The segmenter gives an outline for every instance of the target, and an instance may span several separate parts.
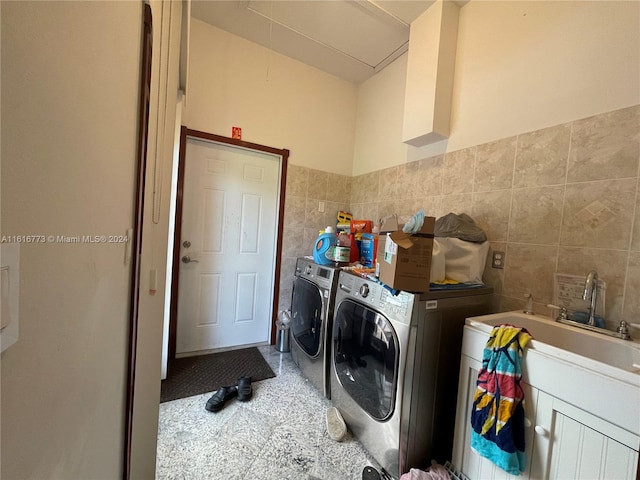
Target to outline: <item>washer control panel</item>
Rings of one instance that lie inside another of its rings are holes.
[[[406,324],[410,324],[414,305],[416,302],[416,295],[402,291],[395,296],[386,288],[382,285],[374,281],[365,279],[348,273],[341,273],[339,279],[338,288],[344,292],[384,314],[388,317]]]

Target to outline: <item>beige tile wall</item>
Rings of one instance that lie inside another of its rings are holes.
[[[536,313],[549,314],[548,304],[553,300],[553,272],[583,275],[594,268],[607,283],[606,314],[611,322],[625,319],[640,322],[640,199],[637,194],[640,157],[640,105],[524,134],[352,178],[351,209],[355,216],[376,219],[391,213],[407,216],[422,208],[430,215],[438,217],[450,212],[469,213],[488,234],[493,250],[507,251],[505,270],[486,268],[484,280],[496,290],[496,309],[503,310],[522,308],[526,291],[533,295]]]
[[[377,219],[392,212],[407,217],[423,207],[428,215],[438,217],[450,212],[469,213],[487,233],[493,250],[507,251],[505,270],[485,268],[485,282],[495,288],[496,309],[502,311],[523,308],[525,292],[532,293],[536,313],[549,314],[546,304],[552,302],[553,272],[583,275],[594,268],[607,283],[606,316],[611,323],[624,319],[640,323],[640,199],[638,195],[640,156],[640,106],[636,106],[401,165],[351,178],[293,165],[289,166],[285,210],[285,232],[280,308],[290,306],[291,282],[296,257],[309,254],[319,228],[334,223],[337,209],[349,209],[356,218]],[[325,213],[318,212],[318,201],[325,201]]]
[[[290,309],[292,289],[292,281],[297,257],[312,255],[314,244],[320,230],[329,225],[335,226],[337,221],[337,212],[341,210],[349,211],[352,181],[351,177],[293,165],[289,165],[287,172],[287,178],[285,204],[283,247],[279,301],[279,310]],[[324,201],[324,212],[319,211],[319,203]]]

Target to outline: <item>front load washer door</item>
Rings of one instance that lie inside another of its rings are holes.
[[[323,336],[322,328],[323,298],[321,290],[317,285],[297,276],[294,281],[292,300],[292,309],[291,332],[295,341],[306,354],[311,357],[316,357],[319,353]]]
[[[334,316],[333,335],[333,357],[335,372],[341,385],[356,403],[372,417],[380,422],[392,416],[394,410],[399,356],[399,346],[396,334],[388,319],[369,308],[349,299],[344,299],[337,308]]]

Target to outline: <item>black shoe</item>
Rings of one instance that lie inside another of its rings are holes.
[[[205,409],[211,412],[218,412],[224,407],[226,402],[230,399],[238,395],[238,390],[236,386],[232,386],[228,387],[220,387],[215,393],[207,402],[205,406]]]
[[[381,480],[381,477],[378,471],[374,468],[370,466],[366,466],[363,470],[362,477],[363,480]]]
[[[237,387],[238,397],[238,401],[245,402],[251,399],[252,395],[251,376],[243,376],[238,379]]]

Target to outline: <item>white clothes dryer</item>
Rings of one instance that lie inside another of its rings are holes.
[[[330,389],[331,336],[333,309],[339,269],[335,267],[316,264],[312,259],[304,258],[298,258],[296,266],[292,297],[290,334],[292,338],[291,345],[292,358],[303,374],[326,398],[331,398]]]

